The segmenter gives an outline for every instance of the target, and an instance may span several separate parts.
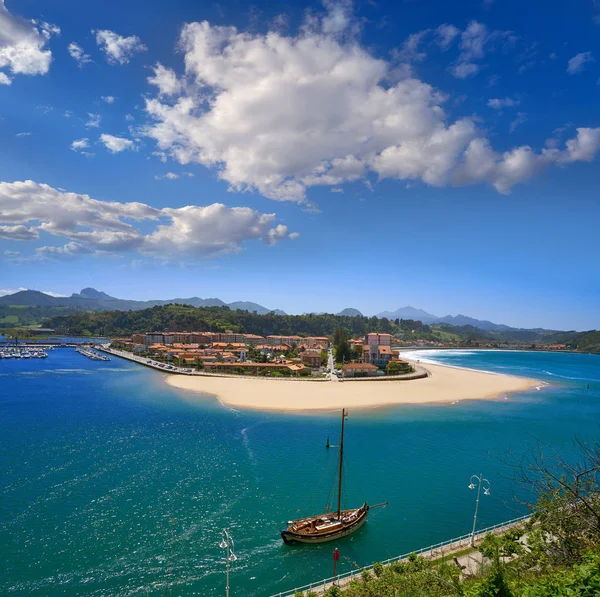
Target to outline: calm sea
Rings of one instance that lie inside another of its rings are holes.
[[[322,510],[326,506],[338,450],[324,448],[328,434],[335,444],[339,429],[339,413],[297,416],[232,410],[208,395],[201,399],[168,387],[160,374],[114,358],[111,362],[93,362],[67,348],[56,348],[46,360],[0,360],[0,452],[3,471],[0,480],[0,540],[3,563],[0,594],[23,597],[164,595],[167,582],[169,595],[209,597],[224,594],[224,558],[219,545],[221,529],[227,528],[235,539],[238,560],[232,565],[231,596],[266,596],[332,575],[331,545],[303,547],[284,547],[278,533],[288,519]],[[341,572],[471,531],[475,495],[467,487],[470,475],[482,472],[491,482],[491,496],[481,496],[479,526],[484,527],[524,513],[514,500],[515,487],[503,462],[509,450],[520,456],[539,440],[569,447],[574,436],[598,436],[600,415],[600,356],[517,352],[452,352],[421,354],[443,363],[540,378],[550,386],[498,400],[350,412],[347,427],[347,505],[390,501],[388,508],[373,511],[366,527],[339,543]]]

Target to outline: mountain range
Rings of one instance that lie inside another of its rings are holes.
[[[69,297],[57,297],[33,290],[26,290],[0,297],[0,305],[6,305],[74,307],[92,310],[139,310],[167,304],[184,304],[199,307],[227,306],[235,310],[246,310],[263,315],[269,313],[280,315],[287,314],[279,309],[272,310],[256,303],[239,301],[227,303],[217,298],[201,298],[197,297],[142,301],[119,299],[92,288],[85,288],[78,293],[74,293]]]
[[[270,313],[278,315],[287,315],[284,311],[277,309],[269,309],[257,303],[245,301],[238,301],[227,303],[218,298],[205,298],[195,297],[160,300],[139,301],[116,298],[93,288],[85,288],[78,293],[74,293],[69,297],[57,297],[33,290],[25,290],[0,297],[0,306],[17,305],[27,306],[62,307],[70,307],[94,310],[139,310],[169,304],[184,304],[196,307],[215,307],[226,306],[234,310],[245,310],[263,315]],[[485,320],[480,320],[460,314],[455,316],[449,315],[440,317],[419,309],[407,305],[394,311],[384,311],[377,314],[378,318],[419,320],[425,324],[445,323],[455,326],[471,326],[486,331],[505,331],[519,329]],[[360,311],[354,308],[345,308],[336,315],[355,317],[364,315]]]
[[[501,324],[497,324],[487,320],[480,320],[460,314],[455,316],[449,315],[442,317],[437,316],[420,309],[409,306],[405,306],[392,312],[388,311],[381,312],[376,315],[379,318],[385,317],[391,320],[400,319],[407,319],[420,320],[425,324],[446,323],[455,326],[472,326],[485,331],[504,331],[518,329]]]

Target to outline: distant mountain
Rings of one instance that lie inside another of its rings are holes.
[[[261,315],[263,315],[274,311],[266,308],[258,304],[251,302],[238,301],[227,304],[231,309],[238,310],[243,310],[251,312],[255,312]],[[278,309],[276,314],[286,314]]]
[[[124,311],[144,309],[169,304],[183,304],[198,307],[212,307],[227,306],[234,310],[247,310],[251,312],[255,311],[260,314],[273,312],[279,315],[286,315],[282,310],[271,310],[256,303],[239,301],[228,304],[217,298],[211,298],[205,299],[198,297],[142,301],[119,299],[92,288],[85,288],[79,293],[74,293],[69,297],[54,297],[38,291],[28,290],[0,297],[0,305],[45,306],[53,306],[76,307],[92,310],[120,310]]]
[[[440,320],[438,317],[427,312],[421,309],[417,309],[411,306],[407,306],[398,309],[392,312],[388,311],[382,312],[377,314],[376,317],[381,318],[385,317],[391,320],[400,319],[405,319],[418,320],[426,324],[434,323]]]
[[[72,297],[79,297],[88,299],[101,300],[120,300],[103,292],[97,290],[93,288],[85,288],[78,294],[80,295],[73,294]]]
[[[434,323],[447,323],[456,326],[471,326],[486,331],[504,331],[516,329],[506,325],[498,324],[485,320],[479,320],[460,314],[456,316],[448,315],[442,318],[440,318]]]
[[[342,316],[363,316],[363,314],[358,310],[354,308],[346,308],[336,314]]]
[[[30,290],[26,290],[24,291],[20,291],[13,294],[7,295],[0,297],[0,305],[40,306],[60,306],[60,299],[38,291]]]

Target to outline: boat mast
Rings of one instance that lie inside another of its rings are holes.
[[[343,456],[344,440],[344,427],[345,417],[347,416],[347,412],[345,408],[343,408],[342,413],[342,422],[341,433],[340,450],[339,471],[338,492],[337,513],[337,517],[340,521],[341,513],[341,505],[342,483]]]

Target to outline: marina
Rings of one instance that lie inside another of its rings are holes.
[[[48,358],[47,349],[18,347],[2,347],[0,350],[0,359],[28,359],[32,358],[37,359],[43,359]]]

